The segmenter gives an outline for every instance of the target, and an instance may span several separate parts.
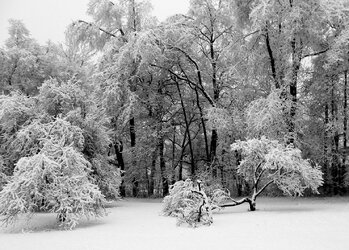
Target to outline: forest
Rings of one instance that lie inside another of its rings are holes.
[[[246,202],[252,211],[256,209],[255,203],[257,196],[306,195],[336,196],[347,194],[349,189],[348,160],[348,114],[349,26],[349,1],[342,0],[191,0],[189,12],[172,16],[160,23],[152,14],[149,1],[123,0],[91,0],[86,10],[92,21],[76,20],[66,28],[64,44],[49,42],[39,45],[21,20],[9,20],[8,38],[0,50],[0,213],[6,223],[12,223],[19,214],[46,211],[58,213],[58,220],[69,228],[75,227],[80,216],[104,216],[104,202],[122,197],[153,198],[164,198],[164,211],[167,215],[183,213],[179,220],[191,224],[202,221],[212,224],[211,211],[218,207],[236,206]],[[199,206],[199,216],[194,218],[188,213]]]

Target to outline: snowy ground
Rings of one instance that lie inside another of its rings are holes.
[[[276,249],[319,250],[324,249],[349,250],[349,198],[319,198],[315,199],[269,198],[262,198],[257,201],[257,212],[247,212],[247,205],[229,208],[214,214],[214,224],[209,227],[200,227],[195,229],[186,227],[178,227],[174,218],[159,216],[161,205],[161,200],[141,200],[129,199],[119,202],[114,207],[108,208],[110,215],[100,220],[85,221],[72,231],[60,231],[55,226],[55,215],[49,214],[37,214],[27,226],[24,220],[14,227],[6,228],[0,228],[0,249],[4,250],[21,249],[19,250],[58,249],[67,250],[72,249],[97,250],[120,249],[127,250],[140,249],[144,250],[171,249],[185,250],[228,249],[240,250],[245,249]],[[20,229],[26,225],[24,230]]]

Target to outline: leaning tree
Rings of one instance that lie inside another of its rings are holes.
[[[179,223],[185,222],[193,226],[200,224],[212,224],[212,210],[227,207],[237,206],[245,203],[249,204],[250,211],[256,211],[256,198],[271,185],[274,184],[287,195],[296,196],[301,196],[306,188],[310,188],[314,193],[318,193],[317,188],[323,184],[322,173],[318,165],[302,158],[301,151],[290,144],[283,144],[275,140],[271,140],[263,137],[260,139],[251,139],[244,141],[238,141],[231,145],[231,149],[240,151],[243,159],[237,167],[237,173],[243,177],[249,184],[252,188],[252,192],[250,196],[237,200],[231,198],[229,192],[219,187],[215,189],[206,185],[198,180],[196,184],[190,180],[185,181],[180,181],[171,186],[169,195],[165,197],[163,211],[164,215],[177,217]]]
[[[221,205],[222,207],[235,206],[246,202],[249,203],[251,212],[256,209],[256,199],[269,185],[274,184],[287,195],[301,196],[306,188],[310,188],[314,193],[318,193],[317,188],[322,185],[323,181],[322,177],[322,173],[318,165],[302,158],[301,151],[293,146],[292,144],[286,145],[274,140],[270,140],[263,136],[261,139],[251,139],[244,141],[238,141],[231,145],[231,149],[240,151],[242,155],[242,160],[237,167],[238,172],[252,186],[252,192],[251,196],[242,199],[238,201],[231,199],[233,203]]]

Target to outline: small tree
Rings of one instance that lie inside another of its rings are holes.
[[[212,224],[213,220],[212,215],[212,211],[216,206],[212,203],[210,198],[205,193],[204,187],[199,180],[195,183],[192,180],[188,179],[184,181],[178,181],[173,185],[170,186],[169,195],[164,198],[163,202],[164,204],[162,212],[164,216],[173,216],[177,218],[177,224],[179,225],[185,223],[189,224],[191,226],[195,227],[200,224],[207,225]]]
[[[260,139],[250,139],[246,141],[238,141],[231,145],[231,149],[241,151],[243,159],[238,167],[238,172],[245,180],[251,184],[252,190],[252,196],[244,198],[238,201],[231,199],[232,203],[220,205],[222,207],[235,206],[247,202],[249,204],[251,212],[256,209],[256,199],[269,185],[274,184],[287,195],[295,195],[301,196],[306,188],[310,188],[314,193],[318,193],[317,188],[323,184],[322,173],[318,164],[313,164],[308,160],[302,160],[301,151],[292,145],[285,145],[273,140],[263,137]]]
[[[45,211],[57,213],[57,218],[60,225],[66,228],[72,228],[76,226],[81,217],[101,216],[105,214],[103,206],[105,199],[91,174],[92,170],[92,164],[86,159],[82,153],[84,146],[84,142],[83,131],[79,128],[62,119],[57,118],[54,122],[44,124],[37,121],[33,123],[21,130],[17,137],[17,143],[19,147],[25,150],[31,147],[36,150],[28,152],[30,156],[20,158],[15,167],[13,175],[9,179],[7,183],[0,192],[0,215],[4,224],[10,224],[15,222],[19,214],[26,214],[30,216],[36,211]]]
[[[65,227],[70,229],[76,226],[80,217],[100,216],[104,215],[104,211],[103,206],[104,198],[97,185],[90,182],[88,175],[90,168],[90,164],[84,159],[83,155],[71,147],[63,147],[48,142],[40,153],[34,156],[21,158],[17,164],[13,176],[9,182],[0,193],[0,212],[6,225],[15,222],[18,214],[23,213],[30,215],[34,212],[39,210],[57,213],[57,218],[60,224]]]

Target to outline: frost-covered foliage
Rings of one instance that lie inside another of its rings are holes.
[[[206,117],[208,120],[208,127],[212,129],[225,130],[229,129],[230,125],[231,127],[232,122],[231,120],[232,118],[228,112],[228,111],[222,108],[212,107],[206,110],[207,112]]]
[[[115,199],[119,197],[119,192],[118,190],[121,183],[121,174],[119,168],[116,167],[115,161],[112,157],[108,156],[109,148],[112,143],[111,132],[107,125],[109,121],[103,109],[99,109],[95,106],[89,106],[87,113],[83,117],[80,109],[73,110],[66,115],[66,120],[72,124],[82,129],[82,134],[84,138],[83,152],[85,156],[90,162],[92,165],[93,173],[93,177],[104,195],[108,198]]]
[[[52,116],[57,116],[60,114],[64,115],[71,111],[75,109],[80,108],[83,113],[84,106],[86,100],[85,93],[77,81],[59,82],[55,79],[50,79],[52,80],[45,81],[40,88],[40,93],[38,98],[40,101],[42,106],[47,113]]]
[[[201,184],[201,181],[197,181],[195,184],[192,180],[188,179],[184,181],[177,181],[174,185],[170,186],[169,195],[164,198],[163,203],[164,203],[162,213],[166,216],[173,216],[177,218],[177,224],[180,225],[186,223],[191,226],[195,227],[199,225],[209,225],[213,223],[212,210],[219,208],[215,202],[222,202],[222,194],[227,195],[223,191],[221,192],[213,191],[214,197],[212,202],[211,198],[207,196],[205,190],[205,186]]]
[[[13,152],[10,146],[12,144],[16,137],[17,132],[24,126],[30,123],[34,119],[36,114],[35,103],[33,99],[26,96],[18,92],[13,92],[9,95],[0,95],[0,130],[1,134],[0,141],[0,153],[2,161],[2,167],[0,170],[1,175],[7,176],[12,174],[13,169],[13,165],[19,158],[12,157],[17,153]]]
[[[93,178],[94,178],[97,185],[104,195],[109,199],[117,199],[119,196],[119,188],[122,182],[121,171],[114,165],[110,164],[110,160],[102,155],[98,155],[91,160],[92,168],[94,172]]]
[[[11,95],[0,95],[0,128],[2,133],[6,133],[5,137],[9,136],[9,134],[13,133],[19,129],[22,125],[35,115],[35,103],[33,99],[26,96],[18,92],[12,92]]]
[[[58,214],[60,224],[65,227],[72,228],[76,226],[80,217],[84,216],[89,217],[92,215],[97,217],[103,215],[103,207],[104,197],[91,175],[92,169],[91,163],[83,157],[84,142],[83,131],[79,128],[62,119],[59,118],[52,122],[42,124],[38,120],[20,130],[14,144],[17,146],[18,154],[23,154],[17,163],[13,175],[0,193],[0,215],[4,216],[3,220],[7,223],[13,223],[16,219],[18,214],[23,213],[32,213],[38,210],[54,212]],[[29,156],[24,158],[24,153]]]
[[[109,119],[103,109],[99,108],[92,98],[86,95],[87,91],[87,87],[82,85],[82,83],[73,79],[67,82],[60,82],[54,79],[51,79],[43,84],[40,90],[38,97],[27,97],[21,94],[15,92],[8,96],[2,96],[0,100],[0,128],[3,132],[1,148],[1,155],[5,166],[0,170],[3,176],[3,180],[12,175],[15,165],[21,157],[33,156],[40,152],[46,140],[51,140],[63,146],[73,146],[80,152],[82,152],[86,159],[90,162],[92,171],[90,174],[96,182],[105,196],[114,199],[118,197],[118,190],[121,180],[120,170],[114,165],[110,163],[113,161],[107,157],[109,148],[111,144],[111,135],[108,127]]]
[[[265,98],[261,98],[254,101],[250,104],[246,112],[246,119],[248,134],[252,137],[259,137],[263,135],[271,138],[276,139],[283,138],[287,132],[287,124],[285,118],[285,111],[290,109],[288,108],[285,100],[281,100],[279,92],[272,92],[269,96]]]
[[[12,139],[3,144],[6,148],[6,152],[2,153],[6,158],[6,164],[11,165],[17,162],[21,157],[30,156],[34,155],[40,152],[46,140],[50,140],[63,146],[67,146],[72,145],[80,151],[82,151],[84,144],[84,139],[82,134],[82,130],[78,127],[72,125],[68,122],[62,119],[57,119],[54,121],[46,123],[38,119],[28,125],[19,130],[13,137]]]
[[[294,124],[299,135],[303,133],[305,118],[308,112],[301,104],[293,103],[291,100],[284,97],[285,94],[282,91],[279,90],[271,92],[266,98],[262,97],[252,102],[248,107],[245,114],[247,129],[247,133],[249,137],[258,138],[265,135],[268,138],[283,141],[288,141],[290,137],[297,139],[297,134],[291,133],[289,129],[290,123],[294,123]],[[292,117],[289,115],[293,105],[297,108],[297,113]]]
[[[306,188],[310,188],[314,193],[318,193],[317,189],[323,184],[322,173],[318,165],[302,158],[301,151],[291,145],[284,145],[275,140],[270,140],[264,137],[260,139],[252,139],[245,141],[238,141],[231,146],[231,150],[240,150],[243,159],[238,167],[238,173],[242,175],[248,182],[252,183],[252,187],[254,188],[254,197],[258,196],[267,186],[273,183],[286,194],[291,195],[302,195]],[[259,183],[263,186],[261,188],[257,187]]]
[[[72,229],[77,225],[80,218],[84,216],[88,218],[92,216],[98,217],[105,214],[103,206],[104,198],[97,185],[93,184],[87,175],[91,170],[89,162],[74,148],[70,146],[62,146],[51,141],[47,141],[39,154],[33,156],[21,158],[16,165],[14,173],[9,182],[0,193],[0,214],[3,218],[2,219],[7,225],[15,222],[19,214],[24,214],[31,215],[36,211],[47,211],[57,213],[57,218],[61,226]]]

